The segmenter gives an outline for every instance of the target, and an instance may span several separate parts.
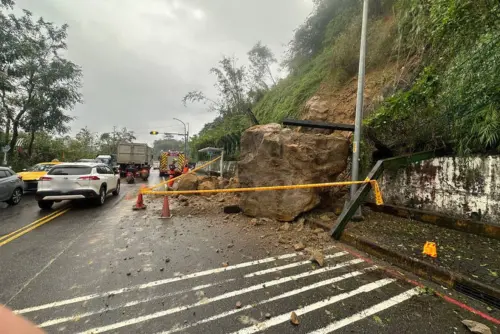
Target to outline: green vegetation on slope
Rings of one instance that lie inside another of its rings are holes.
[[[317,0],[315,9],[303,25],[297,29],[294,39],[290,42],[287,56],[282,65],[287,69],[289,75],[274,85],[264,87],[247,99],[246,107],[251,107],[260,123],[280,122],[286,117],[299,117],[306,101],[315,94],[322,84],[338,87],[357,73],[362,2],[349,0]],[[221,112],[221,117],[206,125],[192,143],[192,151],[207,146],[225,147],[234,158],[238,155],[239,138],[242,132],[252,124],[241,108],[236,108],[239,112],[228,115]],[[367,59],[368,66],[374,67],[382,61],[385,61],[392,51],[388,46],[392,41],[392,30],[382,23],[382,18],[391,12],[393,0],[371,1],[371,23],[374,28],[370,32],[369,46],[373,51]]]
[[[497,0],[371,0],[370,5],[370,19],[368,33],[367,71],[385,68],[388,64],[397,67],[397,73],[388,87],[371,95],[385,95],[382,103],[372,106],[374,110],[365,122],[369,141],[379,150],[394,155],[451,145],[458,153],[498,152],[500,148],[500,5]],[[286,117],[300,117],[305,103],[320,90],[340,90],[345,83],[357,75],[362,0],[317,0],[315,10],[297,30],[282,64],[290,74],[268,89],[260,90],[257,98],[246,100],[246,106],[250,106],[260,123],[280,122]],[[233,156],[237,156],[239,135],[252,124],[241,108],[236,108],[231,115],[224,115],[205,127],[196,139],[194,146],[210,144],[228,148]]]
[[[450,145],[459,153],[466,154],[491,151],[497,153],[500,149],[500,4],[495,0],[400,0],[397,7],[400,30],[400,55],[405,58],[417,57],[420,61],[415,82],[406,89],[402,89],[385,101],[376,113],[366,122],[372,133],[384,146],[395,154],[440,147],[446,144]]]

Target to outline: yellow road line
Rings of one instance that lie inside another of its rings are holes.
[[[20,232],[3,241],[0,242],[0,247],[18,238],[36,228],[48,222],[49,222],[65,213],[71,209],[69,208],[65,209],[65,210],[58,212],[55,214],[41,221],[40,221],[36,224],[24,230],[20,229]]]
[[[63,210],[63,208],[62,208],[55,211],[50,214],[39,219],[27,225],[23,226],[23,227],[8,234],[0,237],[0,241],[1,241],[33,225],[54,215]]]

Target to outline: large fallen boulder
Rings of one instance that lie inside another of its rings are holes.
[[[347,139],[340,136],[302,133],[284,129],[278,123],[251,127],[242,135],[241,142],[240,161],[238,165],[238,179],[241,187],[275,186],[334,182],[336,178],[347,166],[348,149],[349,145]],[[245,215],[272,218],[282,221],[292,221],[301,213],[309,211],[319,204],[321,189],[296,189],[290,190],[255,192],[246,192],[241,194],[241,206]]]
[[[198,189],[199,190],[214,190],[218,187],[217,186],[214,181],[208,180],[206,180],[199,184]],[[209,197],[215,194],[213,193],[203,193],[200,195]]]
[[[198,183],[199,185],[198,177],[194,174],[190,173],[186,175],[185,174],[182,178],[181,177],[177,183],[176,190],[182,191],[191,190],[197,190],[198,188]]]

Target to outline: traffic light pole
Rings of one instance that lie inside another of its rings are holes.
[[[172,118],[182,123],[184,127],[184,152],[186,156],[188,155],[187,146],[188,138],[188,134],[187,130],[186,125],[182,120],[176,118]]]

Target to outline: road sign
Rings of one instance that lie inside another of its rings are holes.
[[[2,148],[2,152],[6,153],[9,152],[10,148],[10,147],[11,146],[7,145],[3,147]]]

